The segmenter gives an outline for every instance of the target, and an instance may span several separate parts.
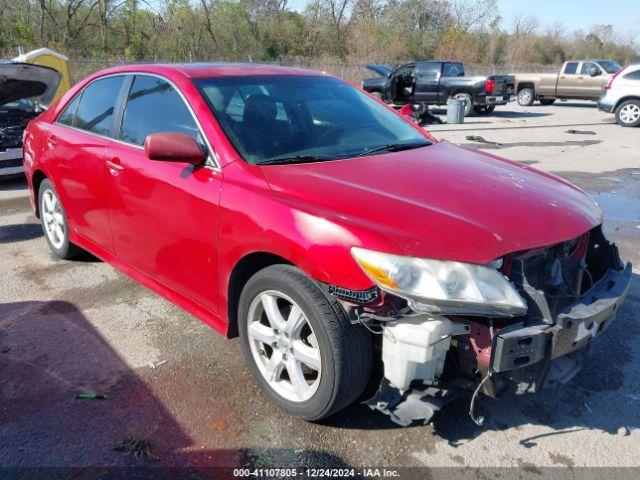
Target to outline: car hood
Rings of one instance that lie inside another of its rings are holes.
[[[382,76],[387,76],[393,69],[392,67],[385,65],[368,64],[364,67]]]
[[[273,192],[297,208],[310,208],[315,214],[347,227],[363,228],[378,235],[386,235],[385,243],[397,246],[397,253],[427,258],[445,259],[476,263],[487,263],[508,253],[559,243],[576,237],[601,223],[602,214],[598,206],[581,190],[560,178],[481,152],[460,147],[447,142],[441,142],[423,148],[353,159],[316,163],[268,166],[261,167]]]
[[[41,104],[45,106],[49,105],[54,97],[60,81],[61,77],[60,73],[55,70],[43,66],[20,63],[0,63],[0,106],[10,102],[17,101],[26,98],[38,97],[36,100]]]

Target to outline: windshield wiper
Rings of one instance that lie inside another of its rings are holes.
[[[285,164],[306,163],[324,161],[334,160],[336,157],[328,157],[309,155],[296,155],[298,156],[285,157],[281,157],[270,159],[263,160],[256,163],[256,165],[272,165]]]
[[[383,146],[368,150],[357,155],[357,157],[367,156],[374,153],[386,151],[389,152],[394,152],[418,148],[429,145],[431,144],[428,142],[422,142],[418,143],[398,143],[388,144]]]

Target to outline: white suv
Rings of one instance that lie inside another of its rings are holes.
[[[632,127],[640,125],[640,64],[632,64],[618,71],[605,86],[605,90],[598,102],[598,108],[608,112],[615,112],[615,116],[616,120],[619,125]]]

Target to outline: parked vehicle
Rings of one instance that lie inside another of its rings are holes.
[[[539,100],[542,105],[552,105],[556,99],[573,99],[598,100],[607,82],[621,68],[614,60],[571,60],[564,63],[559,73],[524,73],[515,75],[515,85],[518,103],[522,106],[531,106],[535,100]]]
[[[434,409],[427,398],[441,399],[458,388],[497,397],[513,384],[523,393],[568,380],[578,371],[589,343],[608,328],[624,299],[631,277],[631,265],[621,262],[616,247],[603,237],[601,210],[584,192],[559,178],[495,156],[435,140],[421,128],[358,89],[337,78],[314,72],[266,66],[196,65],[130,65],[99,72],[82,81],[28,127],[25,139],[25,165],[32,204],[53,255],[67,259],[86,249],[230,337],[239,336],[248,367],[267,396],[289,414],[312,421],[327,417],[356,400],[369,380],[376,344],[381,345],[385,377],[372,405],[404,426],[414,418],[403,405],[413,391],[428,388],[436,395],[422,397],[425,419]]]
[[[619,125],[633,127],[640,126],[640,64],[632,64],[618,71],[610,80],[605,87],[604,92],[598,102],[599,109],[609,112],[614,112],[616,121]]]
[[[466,77],[463,63],[452,61],[421,61],[402,65],[395,68],[383,65],[366,65],[367,68],[381,75],[381,78],[365,79],[362,84],[363,89],[392,104],[400,104],[445,105],[449,98],[458,98],[466,101],[465,116],[475,112],[481,114],[491,113],[497,105],[504,105],[510,102],[514,87],[514,78],[510,76]]]
[[[22,175],[23,171],[22,165],[23,161],[22,142],[24,130],[29,122],[43,111],[54,97],[60,80],[60,74],[54,70],[49,68],[21,63],[6,62],[0,64],[0,179],[7,179]]]

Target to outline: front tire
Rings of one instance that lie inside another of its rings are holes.
[[[627,100],[619,105],[616,109],[615,114],[616,122],[620,125],[626,127],[635,127],[640,125],[640,100]]]
[[[521,89],[518,93],[517,98],[518,104],[521,106],[530,106],[534,104],[535,98],[535,93],[533,88],[526,87]]]
[[[46,240],[54,256],[61,259],[69,259],[75,257],[83,251],[80,248],[69,241],[69,230],[67,216],[59,197],[51,181],[45,178],[40,185],[38,193],[38,201],[41,223]]]
[[[370,335],[360,326],[352,325],[337,301],[328,297],[313,281],[297,268],[287,265],[274,265],[259,271],[247,282],[241,294],[238,313],[239,331],[245,359],[258,384],[270,400],[290,415],[309,421],[315,421],[329,416],[353,402],[364,390],[371,372],[372,350]]]

